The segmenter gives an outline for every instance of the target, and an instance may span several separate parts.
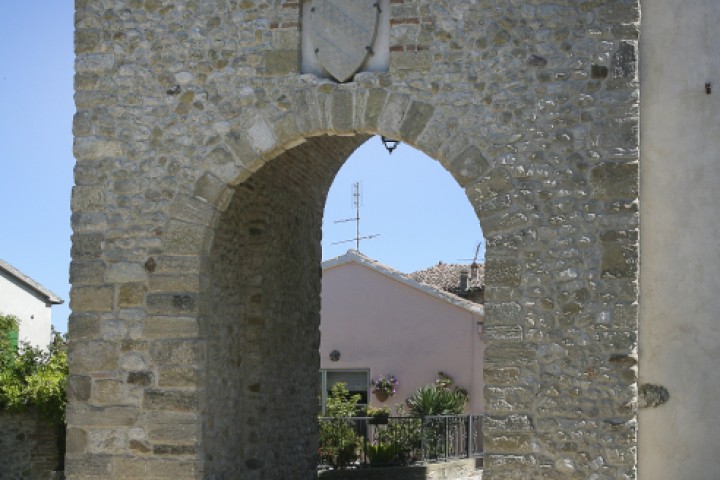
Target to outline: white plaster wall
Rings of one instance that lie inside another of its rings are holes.
[[[475,324],[483,320],[481,316],[431,296],[368,268],[354,263],[347,263],[324,270],[322,282],[321,337],[321,367],[331,369],[369,369],[372,379],[381,374],[392,374],[399,378],[398,394],[381,404],[370,394],[371,405],[392,407],[397,403],[404,403],[416,388],[434,381],[439,370],[452,375],[458,385],[468,389],[470,394],[469,413],[483,412],[483,382],[482,363],[484,344]],[[329,354],[333,349],[341,352],[341,359],[336,362],[330,361]]]
[[[42,348],[47,347],[50,341],[51,333],[51,310],[50,305],[41,300],[29,289],[4,272],[0,271],[0,313],[7,315],[14,315],[20,320],[19,339],[25,341]]]
[[[641,409],[639,417],[639,476],[641,480],[720,479],[720,305],[720,0],[644,0],[642,4],[642,34],[640,46],[641,110],[641,189],[640,382],[665,386],[670,391],[669,403],[656,408]],[[705,93],[704,82],[713,82],[712,95]]]

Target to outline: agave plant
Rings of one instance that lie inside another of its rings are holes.
[[[456,415],[462,413],[468,398],[466,393],[461,389],[457,389],[453,390],[435,385],[425,385],[416,390],[407,401],[408,406],[414,415],[423,417],[433,415]]]

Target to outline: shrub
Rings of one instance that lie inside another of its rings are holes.
[[[359,394],[350,395],[344,382],[339,382],[332,387],[330,395],[327,400],[326,411],[326,416],[333,418],[320,421],[319,430],[319,453],[321,462],[327,463],[334,468],[339,469],[346,468],[359,458],[358,450],[363,440],[357,435],[354,422],[348,419],[356,413],[358,403],[361,398]]]
[[[26,343],[22,347],[19,352],[14,350],[8,341],[0,342],[0,409],[19,412],[33,407],[42,418],[53,424],[59,425],[64,422],[66,399],[66,387],[68,371],[66,343],[60,334],[54,332],[54,339],[47,351],[36,348]],[[0,339],[7,338],[7,332],[16,327],[17,321],[7,321],[8,317],[0,316]]]
[[[433,384],[423,386],[417,389],[407,401],[408,406],[413,414],[421,417],[433,415],[457,415],[462,413],[468,400],[468,394],[466,390],[460,387],[454,385],[453,378],[443,372],[439,372],[439,376]]]

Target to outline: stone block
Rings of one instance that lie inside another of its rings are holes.
[[[484,435],[484,447],[486,451],[496,453],[525,454],[533,453],[532,438],[529,434],[511,434],[503,435],[497,434],[495,435]]]
[[[93,390],[92,401],[99,404],[113,404],[122,403],[125,391],[125,383],[121,381],[108,379],[106,380],[99,380],[95,381]]]
[[[363,125],[373,125],[377,124],[384,108],[387,97],[387,92],[383,89],[372,89],[368,92],[364,108],[364,114]]]
[[[84,312],[111,312],[114,307],[114,288],[110,286],[78,286],[71,289],[71,299],[70,306],[72,310]]]
[[[630,244],[623,242],[601,242],[602,250],[601,271],[603,276],[608,276],[614,278],[636,278],[639,259],[638,256],[638,248],[637,244]]]
[[[118,365],[118,355],[117,346],[114,342],[94,341],[73,341],[68,360],[71,371],[78,376],[87,373],[110,371],[117,369]]]
[[[169,222],[168,226],[163,239],[164,253],[171,255],[197,255],[203,253],[206,239],[208,236],[207,227],[200,225],[187,223],[173,220]]]
[[[403,122],[400,128],[401,137],[408,142],[414,142],[424,129],[432,117],[435,109],[432,105],[420,102],[412,102]]]
[[[264,59],[265,73],[268,75],[284,75],[298,72],[299,66],[299,54],[297,49],[293,49],[291,50],[276,50],[264,52]]]
[[[91,72],[94,73],[105,73],[114,68],[115,64],[115,56],[111,53],[86,53],[76,55],[75,62],[75,71],[81,73]]]
[[[135,262],[117,262],[109,265],[107,272],[107,278],[108,282],[118,283],[135,282],[141,282],[147,280],[147,272],[141,263]]]
[[[127,434],[125,429],[88,429],[87,436],[87,451],[90,453],[102,454],[123,453],[127,450]]]
[[[66,452],[69,454],[81,453],[85,453],[87,449],[87,433],[85,430],[77,428],[68,428],[66,434]]]
[[[180,316],[197,314],[198,308],[198,295],[193,293],[153,293],[146,296],[147,313],[152,315],[173,316]]]
[[[87,53],[92,52],[98,48],[100,41],[99,31],[87,29],[76,29],[74,37],[74,41],[75,51],[78,53]]]
[[[126,283],[121,285],[120,284],[118,299],[118,303],[119,307],[124,308],[143,306],[148,289],[144,283]]]
[[[521,279],[521,269],[519,263],[513,260],[487,260],[485,266],[485,282],[494,286],[516,287],[520,285]]]
[[[203,358],[200,340],[165,340],[163,341],[155,341],[151,343],[150,354],[153,361],[159,365],[191,365],[196,363]]]
[[[200,291],[200,280],[199,275],[154,275],[150,277],[150,283],[149,290],[154,293],[171,292],[190,292],[195,293]]]
[[[135,425],[139,416],[139,408],[134,406],[71,406],[67,411],[67,417],[68,423],[80,427],[125,427]],[[91,430],[87,428],[85,430]]]
[[[70,270],[70,282],[74,285],[101,285],[105,283],[105,266],[103,262],[95,261],[84,262],[82,261],[75,261],[71,263]]]
[[[519,379],[520,369],[516,367],[495,367],[485,366],[483,371],[485,384],[489,385],[504,384],[515,384]]]
[[[483,419],[483,431],[490,432],[529,432],[534,430],[534,429],[531,417],[527,415],[517,414],[518,415],[498,416],[492,416],[486,415]]]
[[[102,250],[101,247],[103,239],[103,235],[99,233],[91,233],[87,234],[75,234],[72,238],[72,258],[75,260],[94,260],[99,258]]]
[[[72,195],[71,204],[73,212],[90,212],[102,210],[105,205],[105,188],[97,186],[75,186],[72,190]]]
[[[165,390],[146,389],[144,393],[143,408],[151,410],[158,410],[170,412],[194,412],[197,407],[197,400],[195,392],[184,390]]]
[[[76,341],[98,339],[101,337],[101,322],[99,314],[88,314],[72,313],[68,325],[68,333],[69,337]]]
[[[348,133],[353,131],[354,125],[354,96],[352,92],[347,90],[339,89],[334,92],[332,97],[331,118],[331,123],[333,131],[337,133]]]
[[[209,173],[205,173],[196,183],[194,189],[194,195],[208,202],[220,210],[224,210],[232,196],[232,190],[219,178]],[[182,209],[182,204],[174,208]]]
[[[91,391],[91,376],[69,375],[67,382],[67,398],[71,401],[86,401],[90,399]]]
[[[143,322],[143,337],[148,339],[185,338],[195,338],[198,334],[198,324],[196,319],[189,317],[172,317],[154,316],[146,318]]]
[[[195,418],[191,416],[186,416],[187,418],[179,417],[177,413],[169,412],[162,412],[166,417],[164,422],[160,423],[155,419],[149,423],[148,437],[152,442],[159,443],[188,444],[192,444],[196,442],[197,436],[197,426]]]
[[[65,463],[65,474],[67,478],[79,477],[80,478],[85,477],[89,479],[107,479],[112,478],[112,465],[113,461],[112,456],[108,455],[92,454],[87,453],[83,454],[67,455]]]
[[[638,164],[612,163],[604,163],[596,166],[590,171],[590,185],[596,198],[606,200],[628,199],[632,200],[638,197]]]
[[[90,137],[81,137],[75,139],[74,146],[74,153],[77,158],[85,160],[94,160],[106,158],[113,158],[122,157],[124,153],[121,142]]]
[[[486,365],[501,366],[516,366],[518,367],[535,365],[536,359],[536,352],[534,346],[515,342],[502,342],[498,340],[488,344],[485,351]]]
[[[187,367],[163,367],[159,369],[159,376],[158,385],[162,387],[189,387],[197,385],[198,377],[197,367],[192,366]]]
[[[136,371],[132,372],[129,372],[127,378],[127,382],[129,385],[138,386],[144,387],[153,385],[154,381],[154,376],[153,372],[149,371]]]
[[[451,172],[460,186],[463,187],[482,176],[489,168],[489,164],[478,147],[471,145],[464,149],[456,156],[450,160],[448,167]]]
[[[523,328],[520,326],[494,325],[487,325],[485,329],[485,336],[486,340],[491,341],[495,340],[519,342],[523,340]]]

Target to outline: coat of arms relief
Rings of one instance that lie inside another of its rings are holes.
[[[389,39],[389,0],[307,0],[303,3],[302,18],[302,71],[332,78],[341,83],[350,81],[358,71],[386,71]]]

